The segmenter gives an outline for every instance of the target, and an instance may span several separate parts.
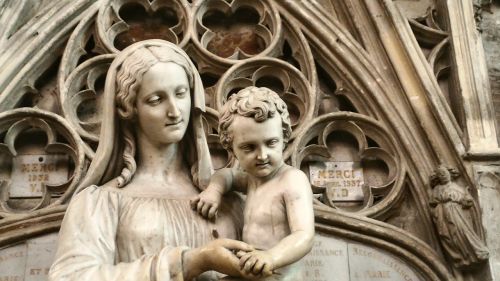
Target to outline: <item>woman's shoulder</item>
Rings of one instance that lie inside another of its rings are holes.
[[[115,191],[119,189],[114,186],[111,181],[101,186],[91,185],[85,188],[73,196],[72,201],[71,199],[70,207],[89,208],[94,208],[100,206],[104,206],[113,205],[117,203],[119,194]]]

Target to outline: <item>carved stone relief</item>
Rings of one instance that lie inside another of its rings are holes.
[[[481,205],[482,220],[485,230],[485,234],[486,242],[490,251],[490,255],[492,258],[490,261],[490,266],[495,276],[500,276],[500,249],[499,236],[500,230],[499,228],[500,224],[498,214],[500,212],[498,202],[500,202],[500,178],[499,180],[500,169],[497,164],[488,166],[484,165],[476,165],[474,168],[479,186],[479,193]]]
[[[469,188],[464,188],[453,181],[459,176],[455,170],[440,166],[431,180],[431,185],[433,189],[430,195],[430,205],[432,209],[433,219],[441,239],[445,253],[452,262],[454,267],[462,270],[466,270],[479,264],[488,259],[489,253],[480,234],[482,233],[480,226],[474,219],[479,211],[476,203],[469,192]]]
[[[48,280],[48,273],[54,257],[57,243],[57,234],[50,234],[32,239],[31,239],[23,243],[4,249],[0,249],[0,280],[18,281],[22,280],[31,281],[37,281]]]
[[[108,110],[102,99],[106,74],[111,62],[121,50],[135,42],[158,37],[178,45],[188,53],[200,73],[205,89],[206,110],[203,114],[205,132],[214,168],[233,167],[237,162],[219,145],[217,128],[218,110],[230,95],[247,86],[271,87],[287,104],[292,117],[293,135],[285,151],[286,161],[308,174],[315,196],[317,219],[326,214],[339,217],[322,223],[338,238],[350,238],[349,243],[325,238],[321,232],[317,240],[332,244],[333,254],[342,249],[344,255],[324,258],[323,262],[339,265],[339,275],[351,280],[371,280],[366,278],[394,280],[451,280],[444,252],[439,247],[439,226],[432,230],[428,177],[441,160],[459,168],[463,175],[463,181],[472,187],[472,199],[477,196],[461,155],[468,143],[462,135],[470,131],[458,86],[451,82],[454,50],[446,14],[440,6],[430,1],[375,1],[368,0],[326,1],[323,9],[320,1],[223,1],[109,0],[100,2],[81,0],[73,2],[48,3],[47,14],[31,19],[24,29],[19,29],[21,22],[9,22],[9,37],[0,32],[0,48],[6,50],[0,57],[0,65],[6,65],[0,74],[0,247],[10,246],[16,256],[13,244],[57,229],[67,204],[77,189],[85,187],[87,168],[93,162],[101,139],[102,113]],[[391,256],[406,269],[400,270],[372,259],[382,252]],[[331,267],[322,267],[316,280],[330,280]],[[357,260],[347,253],[354,253],[354,248],[373,253]],[[352,261],[364,270],[348,272],[344,264]],[[10,59],[23,44],[28,46],[18,61]],[[496,175],[492,173],[478,179],[486,185]],[[409,227],[409,220],[424,225],[423,230]],[[311,277],[316,275],[315,260],[310,258]],[[50,35],[39,34],[31,42],[27,35],[43,31]],[[393,59],[403,54],[411,54],[409,61]],[[402,6],[404,17],[395,11],[395,4]],[[423,54],[423,64],[414,63],[419,54]],[[397,45],[394,33],[401,36],[403,44]],[[392,240],[389,234],[404,236],[402,240]],[[350,230],[357,227],[363,235],[358,236]],[[373,18],[359,20],[364,12]],[[395,25],[386,25],[383,33],[379,28],[389,21]],[[34,228],[35,222],[42,222],[43,228]],[[411,206],[404,208],[405,200],[411,200]],[[411,49],[409,42],[414,41],[417,49]],[[0,14],[0,23],[8,21]],[[431,110],[437,105],[440,112]],[[420,238],[416,243],[412,235]]]
[[[331,280],[334,275],[336,280],[365,281],[385,280],[398,281],[403,281],[414,280],[412,281],[425,280],[417,272],[406,266],[404,262],[390,255],[385,251],[368,247],[358,243],[333,238],[326,235],[317,235],[314,244],[313,249],[303,261],[305,270],[303,279],[314,281]]]
[[[0,145],[0,152],[2,156],[2,177],[0,184],[2,186],[0,204],[0,217],[5,218],[22,216],[37,210],[48,209],[53,206],[66,204],[70,198],[82,174],[84,167],[84,158],[81,140],[70,127],[66,121],[57,115],[47,112],[24,108],[5,112],[0,115],[0,134],[2,138]],[[31,200],[20,200],[15,197],[25,197],[34,198]]]
[[[381,216],[400,198],[404,173],[402,169],[399,152],[394,143],[387,135],[381,125],[359,114],[351,113],[331,113],[314,120],[297,138],[297,142],[291,159],[293,166],[300,167],[310,174],[313,188],[320,196],[318,200],[329,207],[339,208],[373,216]]]

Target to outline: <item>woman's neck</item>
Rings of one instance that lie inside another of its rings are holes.
[[[137,137],[137,155],[136,159],[137,163],[137,170],[133,178],[142,178],[154,180],[155,182],[162,181],[166,183],[172,182],[171,181],[187,175],[188,171],[184,163],[183,157],[179,147],[179,143],[164,144],[160,145],[151,143],[146,137]]]

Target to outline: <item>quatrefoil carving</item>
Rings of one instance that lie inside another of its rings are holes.
[[[63,203],[69,199],[81,177],[84,166],[84,156],[82,143],[78,135],[63,118],[54,114],[34,109],[22,108],[0,113],[0,154],[4,160],[1,165],[11,166],[11,176],[0,178],[0,217],[6,217],[13,214],[28,212]],[[29,152],[38,151],[43,152],[45,156],[38,156],[38,163],[22,164],[18,168],[24,177],[29,177],[29,181],[34,180],[40,183],[42,194],[37,203],[33,205],[28,209],[16,209],[9,204],[11,188],[15,187],[19,189],[28,188],[24,186],[15,185],[20,183],[11,178],[13,174],[13,164],[17,158],[31,155],[27,154],[21,155],[19,151],[19,138],[34,133],[41,133],[45,135],[46,141],[42,148],[29,147]],[[72,166],[71,173],[64,182],[52,182],[48,176],[56,164],[44,164],[44,159],[51,156],[66,156],[70,162],[66,164]]]
[[[403,177],[400,154],[392,139],[386,131],[380,124],[366,116],[354,113],[331,113],[317,118],[297,136],[294,146],[295,150],[291,158],[292,165],[302,169],[310,176],[313,192],[318,194],[321,202],[331,207],[371,215],[387,208],[398,198],[397,194],[401,192]],[[312,171],[318,171],[316,175]],[[362,200],[358,203],[352,202]]]
[[[62,92],[66,95],[61,95],[61,99],[63,114],[81,136],[83,138],[95,144],[99,141],[100,126],[102,109],[101,106],[101,99],[104,88],[104,82],[107,71],[111,63],[115,56],[114,54],[107,54],[98,56],[90,59],[79,65],[68,77],[65,83]],[[93,149],[89,145],[85,144],[85,150],[88,157],[92,160],[94,153]]]
[[[225,63],[236,60],[246,59],[259,54],[265,55],[273,51],[281,37],[281,23],[278,12],[269,1],[244,0],[235,0],[230,2],[221,0],[209,0],[203,2],[196,8],[195,15],[196,19],[194,23],[195,36],[194,41],[202,51],[215,58]]]
[[[189,2],[183,1],[153,0],[155,1],[141,0],[124,1],[116,0],[110,0],[102,5],[98,15],[97,22],[98,33],[105,47],[111,52],[116,53],[128,46],[136,42],[149,39],[161,39],[169,41],[175,44],[184,45],[187,41],[189,36],[185,36],[188,24],[188,14],[185,8],[189,6]]]

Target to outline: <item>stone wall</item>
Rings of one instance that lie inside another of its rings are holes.
[[[482,31],[483,45],[486,53],[488,69],[489,73],[493,99],[495,109],[497,125],[497,134],[500,140],[500,1],[495,1],[488,7],[483,8],[481,25]]]

